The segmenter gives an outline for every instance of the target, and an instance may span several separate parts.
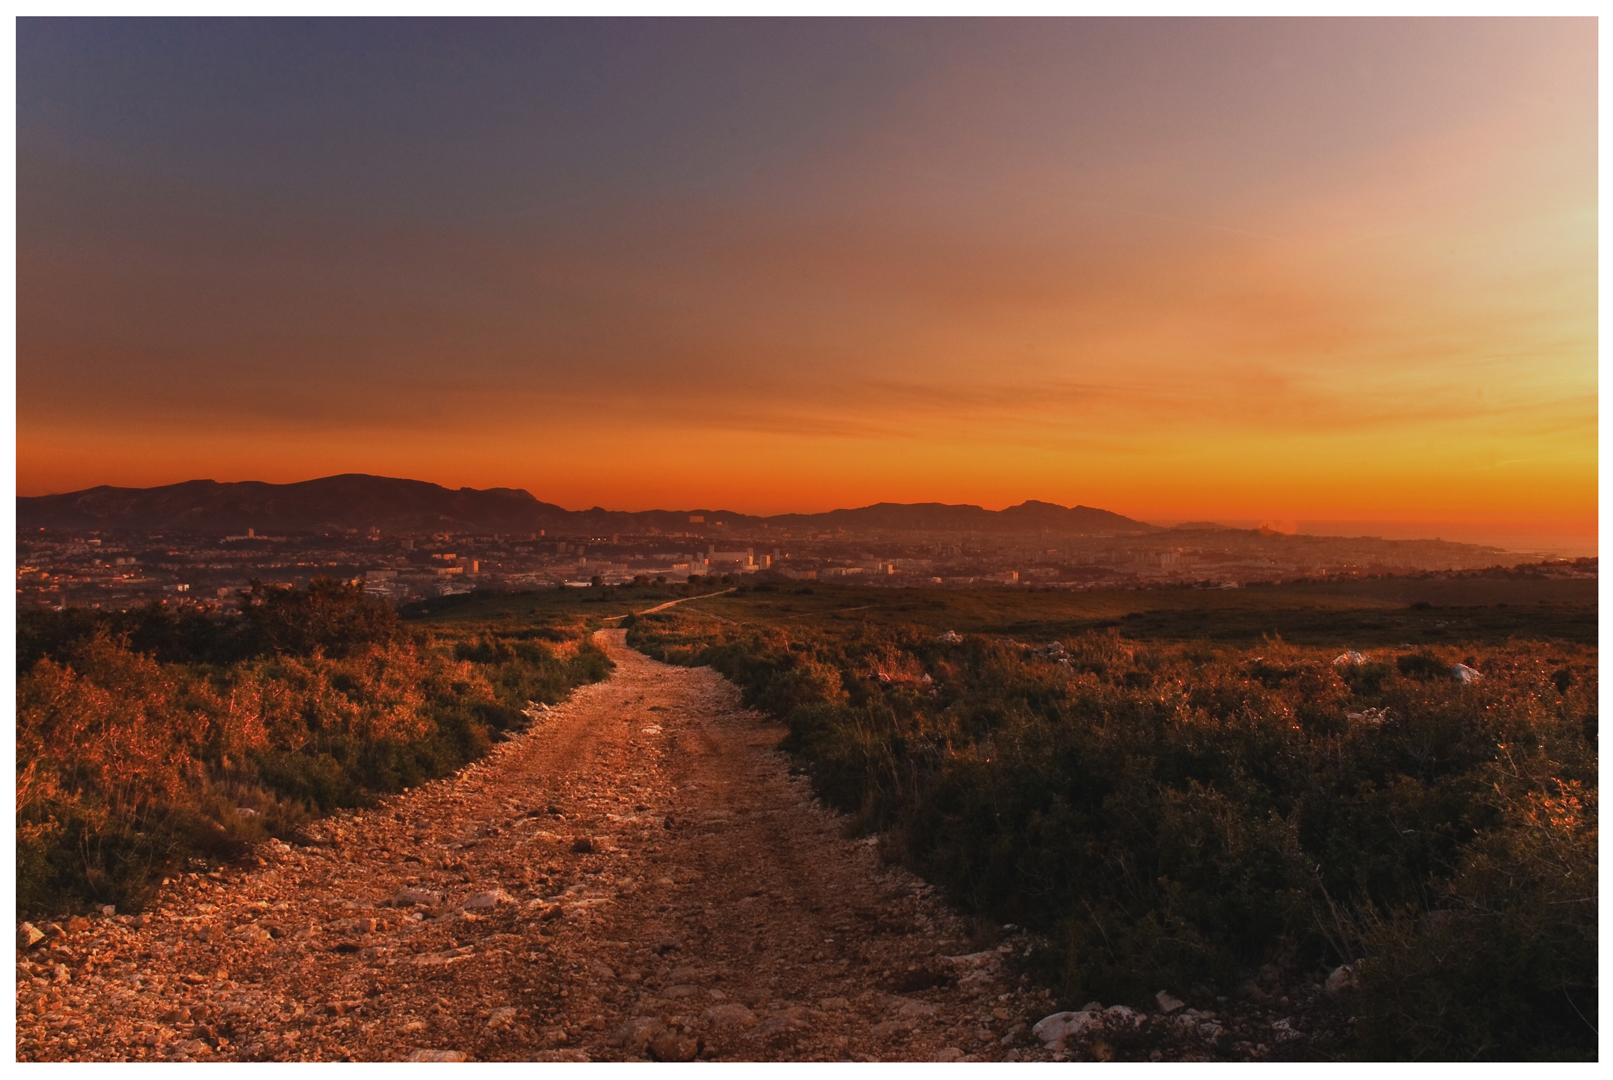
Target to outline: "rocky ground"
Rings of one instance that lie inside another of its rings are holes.
[[[960,920],[918,878],[882,864],[872,842],[844,839],[841,820],[821,807],[775,747],[783,731],[740,707],[736,690],[711,670],[664,666],[624,647],[622,630],[599,634],[617,667],[610,681],[584,688],[478,764],[365,811],[324,820],[301,845],[268,844],[252,867],[174,879],[150,913],[67,919],[19,929],[17,1055],[22,1060],[978,1060],[1249,1059],[1327,1056],[1345,1018],[1318,978],[1286,986],[1274,970],[1237,1000],[1165,993],[1147,1012],[1099,1003],[1066,1013],[1016,968],[1035,938]]]

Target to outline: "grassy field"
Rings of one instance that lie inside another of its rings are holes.
[[[1597,643],[1597,597],[1595,580],[1555,580],[1523,577],[1399,578],[1260,586],[1234,590],[1178,589],[1098,592],[1008,590],[954,591],[825,585],[782,585],[709,596],[675,607],[681,615],[753,626],[914,626],[1035,641],[1115,628],[1129,639],[1254,644],[1275,636],[1294,644],[1363,649],[1428,644],[1497,644],[1513,639]],[[596,628],[617,617],[699,593],[672,586],[622,586],[455,598],[453,607],[431,600],[404,613],[429,625],[488,627],[581,621]]]

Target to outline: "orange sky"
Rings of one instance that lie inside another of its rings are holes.
[[[1596,514],[1596,32],[1594,20],[1070,20],[1047,23],[553,24],[325,24],[249,34],[224,27],[23,21],[19,32],[18,483],[21,494],[204,478],[285,481],[358,470],[470,486],[516,485],[566,507],[723,507],[760,513],[901,501],[1084,503],[1141,518],[1499,523],[1593,533]]]

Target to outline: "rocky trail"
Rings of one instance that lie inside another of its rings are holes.
[[[1282,1043],[1304,1038],[1291,1021],[1253,1013],[1247,1027],[1163,997],[1154,1016],[1119,1007],[1055,1014],[1049,995],[1014,972],[1014,956],[1035,944],[1021,933],[983,950],[970,945],[969,929],[916,877],[882,864],[871,841],[850,841],[776,749],[783,730],[741,707],[736,689],[711,670],[665,666],[624,647],[624,630],[597,635],[617,666],[611,678],[540,714],[531,729],[456,775],[316,825],[303,845],[267,844],[254,867],[180,877],[144,916],[107,914],[19,930],[17,1052],[19,1060],[1022,1060],[1279,1056]]]

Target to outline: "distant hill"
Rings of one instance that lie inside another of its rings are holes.
[[[498,532],[544,527],[533,522],[567,514],[563,508],[539,502],[527,491],[507,488],[454,490],[426,482],[355,474],[341,475],[282,485],[252,481],[229,483],[201,480],[145,489],[102,486],[77,492],[17,499],[19,527],[244,533],[249,527],[262,534],[376,527],[387,531],[472,530]]]
[[[517,488],[452,489],[421,481],[351,473],[291,484],[198,480],[147,489],[102,486],[75,492],[17,499],[19,528],[112,529],[240,534],[251,528],[262,534],[377,528],[387,532],[585,532],[700,531],[718,522],[730,528],[769,526],[788,530],[846,529],[860,531],[1052,532],[1062,534],[1134,534],[1160,531],[1154,526],[1100,509],[1030,501],[996,512],[974,505],[881,503],[861,508],[761,517],[722,510],[568,511]]]
[[[771,525],[784,528],[845,528],[849,530],[1037,532],[1046,529],[1065,534],[1140,533],[1157,531],[1156,527],[1109,511],[1081,506],[1070,508],[1038,501],[1029,501],[1000,511],[991,511],[975,505],[930,503],[911,504],[881,503],[855,509],[844,509],[809,515],[780,515],[764,519]]]

